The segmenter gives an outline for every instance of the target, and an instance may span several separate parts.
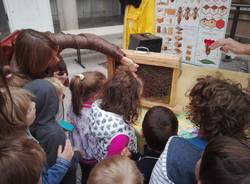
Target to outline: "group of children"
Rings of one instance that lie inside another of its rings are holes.
[[[126,184],[159,183],[171,183],[182,184],[201,183],[205,184],[220,183],[237,183],[244,184],[250,182],[250,149],[249,138],[250,110],[250,97],[242,90],[240,86],[229,81],[209,76],[197,79],[197,84],[190,90],[189,117],[198,128],[200,134],[193,139],[187,140],[177,137],[178,127],[178,121],[174,113],[166,107],[157,106],[148,110],[142,123],[143,136],[146,142],[143,154],[138,153],[135,131],[132,125],[136,123],[139,114],[140,100],[143,90],[142,80],[134,73],[123,68],[119,68],[111,79],[107,80],[103,74],[97,71],[85,72],[75,75],[71,80],[69,86],[71,93],[71,104],[67,113],[67,119],[74,127],[73,131],[68,132],[59,125],[58,120],[59,107],[64,95],[64,86],[55,78],[36,79],[17,84],[12,82],[15,76],[15,82],[22,77],[13,72],[9,68],[1,69],[0,119],[1,123],[0,132],[0,172],[0,184],[11,184],[18,183],[22,184],[49,183],[76,183],[76,173],[78,162],[82,169],[82,182],[90,184],[102,184],[122,183]]]

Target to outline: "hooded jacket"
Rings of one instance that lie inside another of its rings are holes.
[[[47,158],[47,163],[49,167],[50,167],[56,163],[58,146],[61,145],[64,147],[66,138],[66,136],[63,130],[59,125],[56,120],[56,115],[59,108],[59,99],[56,93],[56,91],[52,84],[45,80],[39,79],[32,81],[23,87],[35,95],[33,100],[36,104],[36,118],[30,128],[31,133],[39,142],[39,143],[43,148],[46,154]],[[75,179],[75,173],[79,155],[75,154],[72,160],[72,166],[69,170],[67,174],[64,178],[62,183],[74,183]]]
[[[92,111],[89,118],[90,120],[89,124],[90,126],[90,131],[97,141],[96,150],[95,149],[96,154],[94,155],[95,159],[100,160],[104,159],[107,155],[108,151],[108,148],[115,137],[119,135],[124,135],[128,137],[129,139],[128,148],[130,152],[137,153],[137,142],[136,138],[135,133],[132,127],[127,124],[123,119],[123,117],[117,114],[103,110],[100,107],[100,103],[102,102],[98,100],[93,103],[92,107]]]

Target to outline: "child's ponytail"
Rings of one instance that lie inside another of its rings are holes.
[[[4,88],[6,88],[6,86],[13,87],[22,87],[27,83],[29,82],[29,79],[25,76],[16,72],[12,69],[11,69],[9,65],[6,65],[2,67],[1,72],[2,73],[1,75],[0,86]]]
[[[69,88],[70,88],[72,99],[73,112],[78,116],[79,116],[81,111],[82,105],[82,97],[84,96],[85,90],[84,85],[82,81],[84,80],[84,76],[83,74],[79,74],[75,76],[70,82]]]
[[[104,81],[105,83],[106,77],[100,72],[96,71],[93,71],[89,72],[83,72],[85,73],[75,75],[71,80],[70,83],[69,87],[71,92],[72,97],[72,101],[73,111],[78,117],[81,113],[81,111],[83,103],[89,100],[95,100],[94,97],[103,87]]]

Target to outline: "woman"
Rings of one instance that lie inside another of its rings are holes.
[[[67,48],[84,49],[89,49],[98,51],[111,57],[122,64],[127,65],[132,71],[136,71],[137,66],[133,61],[126,57],[119,47],[112,44],[93,34],[83,34],[75,35],[59,33],[41,32],[36,31],[31,29],[24,29],[13,35],[11,42],[15,46],[7,49],[2,46],[1,50],[1,54],[5,56],[1,58],[6,58],[12,61],[8,61],[11,65],[13,67],[21,73],[25,74],[32,79],[42,78],[55,75],[60,78],[65,79],[68,77],[63,73],[67,73],[66,69],[66,65],[59,59],[59,55],[62,50]],[[5,63],[2,60],[1,63]],[[62,71],[59,73],[56,71]],[[11,48],[13,52],[10,51]]]

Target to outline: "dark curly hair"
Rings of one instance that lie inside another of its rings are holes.
[[[133,123],[137,120],[140,102],[140,96],[142,92],[142,84],[141,80],[134,75],[131,71],[128,71],[123,68],[119,68],[118,70],[113,77],[113,78],[108,81],[107,82],[104,86],[104,91],[103,91],[101,107],[103,110],[115,113],[123,116],[124,122],[125,120],[128,124]]]
[[[222,135],[236,137],[245,137],[245,130],[249,128],[250,118],[250,96],[243,92],[241,85],[233,82],[230,80],[221,79],[220,77],[205,76],[207,77],[198,78],[197,81],[198,81],[195,85],[191,90],[189,94],[190,102],[187,108],[189,112],[188,117],[200,130],[201,136],[208,140],[218,135]]]

